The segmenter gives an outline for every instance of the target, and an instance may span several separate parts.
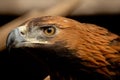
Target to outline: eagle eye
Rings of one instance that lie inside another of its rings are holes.
[[[55,34],[56,30],[56,28],[52,26],[45,26],[47,27],[43,27],[43,33],[47,36],[51,36]]]

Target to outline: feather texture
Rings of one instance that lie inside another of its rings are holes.
[[[21,43],[24,44],[21,46],[20,44],[19,48],[27,47],[32,48],[31,53],[32,51],[38,55],[38,52],[35,52],[36,48],[40,53],[39,56],[44,56],[41,58],[44,58],[47,62],[50,68],[50,75],[52,80],[78,80],[82,79],[87,80],[89,79],[85,77],[88,76],[93,80],[101,80],[100,77],[103,77],[102,80],[117,80],[118,77],[119,79],[120,73],[120,68],[119,70],[120,64],[120,39],[119,35],[113,33],[102,27],[93,24],[81,23],[74,20],[62,17],[56,16],[44,16],[46,17],[35,18],[28,21],[21,25],[21,28],[26,27],[25,29],[26,33],[23,37],[26,40],[30,39],[29,35],[33,35],[32,37],[39,43],[33,44],[31,42],[25,43],[20,42],[19,44],[14,44],[14,48]],[[54,35],[49,37],[39,33],[42,31],[38,29],[40,29],[47,26],[48,27],[55,27],[56,31]],[[42,39],[42,41],[46,41],[50,44],[44,43],[42,43],[38,42]],[[20,28],[19,31],[21,32]],[[24,36],[26,36],[28,37],[24,37]],[[35,31],[33,32],[30,31]]]

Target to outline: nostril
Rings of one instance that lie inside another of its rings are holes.
[[[23,35],[25,35],[25,32],[21,31],[20,33]]]
[[[26,33],[26,27],[22,26],[23,27],[18,27],[19,33],[20,35],[24,36]]]

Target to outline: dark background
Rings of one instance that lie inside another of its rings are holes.
[[[117,14],[113,15],[99,15],[85,16],[81,16],[69,17],[71,18],[79,21],[85,23],[90,23],[98,25],[102,27],[104,27],[108,29],[110,31],[119,35],[120,35],[120,29],[119,31],[120,21],[120,14]]]

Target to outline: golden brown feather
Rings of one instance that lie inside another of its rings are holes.
[[[117,35],[113,33],[102,27],[92,24],[81,23],[74,20],[62,17],[56,16],[44,16],[46,17],[35,18],[28,21],[21,25],[23,29],[24,24],[26,28],[25,30],[26,32],[24,39],[30,39],[30,35],[35,35],[33,36],[32,36],[34,39],[35,37],[38,42],[37,44],[27,43],[23,43],[25,44],[21,46],[17,45],[20,47],[39,48],[39,51],[44,54],[48,53],[47,56],[46,56],[49,61],[48,62],[50,69],[50,70],[52,74],[49,74],[54,77],[50,79],[57,80],[78,80],[83,78],[77,78],[78,76],[80,77],[86,73],[87,73],[86,76],[96,75],[95,76],[91,79],[95,80],[99,78],[100,77],[94,77],[96,76],[100,76],[95,74],[99,74],[106,77],[108,77],[104,79],[116,80],[120,75],[120,68],[119,70],[120,64],[120,37]],[[55,27],[57,30],[55,34],[51,37],[52,36],[47,37],[45,36],[44,40],[48,42],[50,44],[39,43],[38,35],[39,35],[39,31],[36,32],[38,33],[33,32],[32,34],[31,30],[33,30],[35,31],[44,26],[55,26]],[[72,73],[72,72],[76,74],[74,76]],[[38,36],[34,37],[36,34]],[[38,44],[43,44],[41,45],[36,45]],[[86,79],[85,77],[82,79]],[[21,32],[20,28],[19,31]],[[16,44],[13,45],[16,46]],[[69,71],[70,69],[71,71],[71,72]],[[44,49],[45,47],[45,51]],[[53,64],[52,62],[53,60]],[[67,78],[66,76],[67,74]]]

